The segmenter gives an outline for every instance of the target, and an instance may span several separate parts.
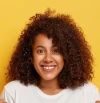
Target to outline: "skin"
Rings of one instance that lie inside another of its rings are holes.
[[[0,103],[8,103],[6,102],[2,99],[0,99]]]
[[[52,38],[49,39],[45,34],[38,34],[35,39],[35,41],[33,45],[33,55],[32,62],[36,70],[40,76],[40,83],[39,87],[41,90],[47,94],[55,94],[61,91],[63,89],[60,89],[60,88],[57,81],[58,81],[57,78],[62,69],[63,69],[64,63],[63,57],[61,53],[59,52],[57,47],[53,46],[52,42]]]
[[[100,103],[100,101],[96,101],[95,103]]]
[[[61,88],[59,87],[57,81],[57,77],[61,71],[64,65],[63,57],[62,54],[60,54],[57,48],[58,47],[53,47],[52,40],[53,39],[48,39],[46,35],[42,34],[40,34],[36,37],[35,42],[35,44],[33,46],[33,56],[32,61],[35,68],[38,73],[39,73],[41,82],[39,88],[45,93],[50,95],[51,94],[55,94],[61,91],[63,89],[59,89]],[[50,66],[54,66],[55,67],[51,70],[46,70],[42,67],[44,66],[46,67]],[[6,102],[2,99],[0,99],[0,103],[8,103]],[[95,103],[100,103],[100,101],[96,101]]]

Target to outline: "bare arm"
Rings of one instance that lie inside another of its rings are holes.
[[[100,101],[96,101],[95,103],[100,103]]]
[[[6,102],[2,99],[0,99],[0,103],[8,103]]]

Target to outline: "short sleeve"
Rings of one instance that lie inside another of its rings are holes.
[[[100,100],[100,93],[98,89],[95,92],[93,95],[91,100],[93,101],[93,103],[94,103],[94,100]],[[91,103],[92,103],[92,102]]]
[[[87,99],[88,97],[87,101],[89,102],[86,103],[94,103],[98,100],[100,100],[100,94],[98,89],[95,90],[95,91],[91,96],[90,98],[88,95]]]
[[[4,89],[1,94],[0,97],[0,99],[4,99],[7,103],[15,103],[12,97],[7,91],[5,88]]]

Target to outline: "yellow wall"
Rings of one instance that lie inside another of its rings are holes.
[[[99,64],[100,58],[100,18],[100,8],[99,3],[100,5],[100,0],[0,0],[0,92],[2,91],[3,87],[5,84],[5,74],[6,70],[5,69],[7,65],[11,55],[13,48],[16,43],[17,39],[20,34],[21,31],[24,27],[27,22],[29,17],[30,17],[35,13],[43,12],[46,8],[50,7],[52,9],[56,9],[56,11],[62,13],[66,13],[70,14],[74,18],[77,23],[78,24],[82,27],[85,34],[85,36],[87,40],[92,47],[92,52],[94,56],[95,64],[94,62],[95,78],[94,77],[93,82],[100,90],[100,79],[99,81],[100,75],[100,62]]]

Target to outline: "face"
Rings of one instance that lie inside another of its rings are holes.
[[[33,48],[33,56],[32,60],[34,67],[39,75],[40,75],[41,80],[51,80],[56,79],[57,81],[57,77],[58,75],[61,71],[64,65],[64,62],[62,54],[59,52],[57,47],[53,46],[52,41],[52,39],[49,39],[46,35],[42,34],[38,34],[35,39],[35,41],[32,48]]]

